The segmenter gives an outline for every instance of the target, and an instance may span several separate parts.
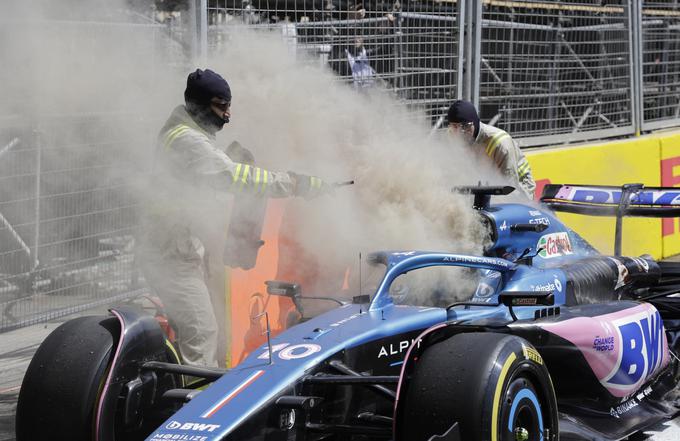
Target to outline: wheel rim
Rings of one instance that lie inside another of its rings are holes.
[[[507,389],[503,412],[504,418],[503,417],[504,425],[502,430],[506,434],[501,439],[509,441],[544,441],[543,433],[544,431],[544,421],[538,396],[531,382],[524,378],[520,377],[512,380]]]

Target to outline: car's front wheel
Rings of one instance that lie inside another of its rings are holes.
[[[463,333],[426,347],[407,372],[399,398],[395,439],[399,441],[427,441],[436,435],[443,435],[457,422],[461,440],[500,441],[553,441],[558,439],[557,409],[555,395],[549,374],[540,355],[530,343],[516,336],[491,333]]]

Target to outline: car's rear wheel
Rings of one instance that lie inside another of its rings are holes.
[[[36,352],[25,374],[19,396],[17,407],[16,423],[17,441],[54,440],[89,441],[93,438],[93,417],[98,394],[106,376],[119,330],[118,322],[114,317],[96,316],[88,316],[74,319],[62,324],[45,339]]]
[[[531,344],[519,337],[492,333],[465,333],[456,335],[426,348],[414,363],[400,391],[396,440],[427,441],[433,436],[445,434],[456,422],[462,440],[525,441],[552,441],[558,439],[558,428],[556,400],[549,374],[541,357]]]

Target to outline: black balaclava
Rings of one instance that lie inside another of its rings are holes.
[[[218,74],[208,69],[204,70],[198,69],[187,76],[187,85],[184,94],[187,111],[195,119],[198,124],[210,133],[214,134],[223,128],[224,124],[229,122],[228,117],[226,120],[215,114],[211,108],[211,99],[216,98],[230,102],[232,98],[230,88],[226,80]]]
[[[473,140],[477,138],[480,128],[480,119],[474,106],[471,102],[463,100],[458,100],[453,102],[448,111],[448,123],[474,123],[474,133]]]

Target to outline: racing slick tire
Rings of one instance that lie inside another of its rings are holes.
[[[21,386],[17,407],[16,422],[17,441],[56,440],[89,441],[93,436],[93,417],[98,396],[110,363],[114,343],[118,338],[119,328],[117,319],[113,317],[99,316],[88,316],[67,321],[52,332],[39,347],[28,367]]]
[[[540,355],[530,343],[516,336],[494,333],[461,333],[426,348],[415,361],[400,404],[399,417],[396,428],[396,440],[429,441],[433,436],[445,434],[457,422],[461,440],[499,441],[534,440],[554,441],[558,439],[558,420],[555,394],[549,373]]]

